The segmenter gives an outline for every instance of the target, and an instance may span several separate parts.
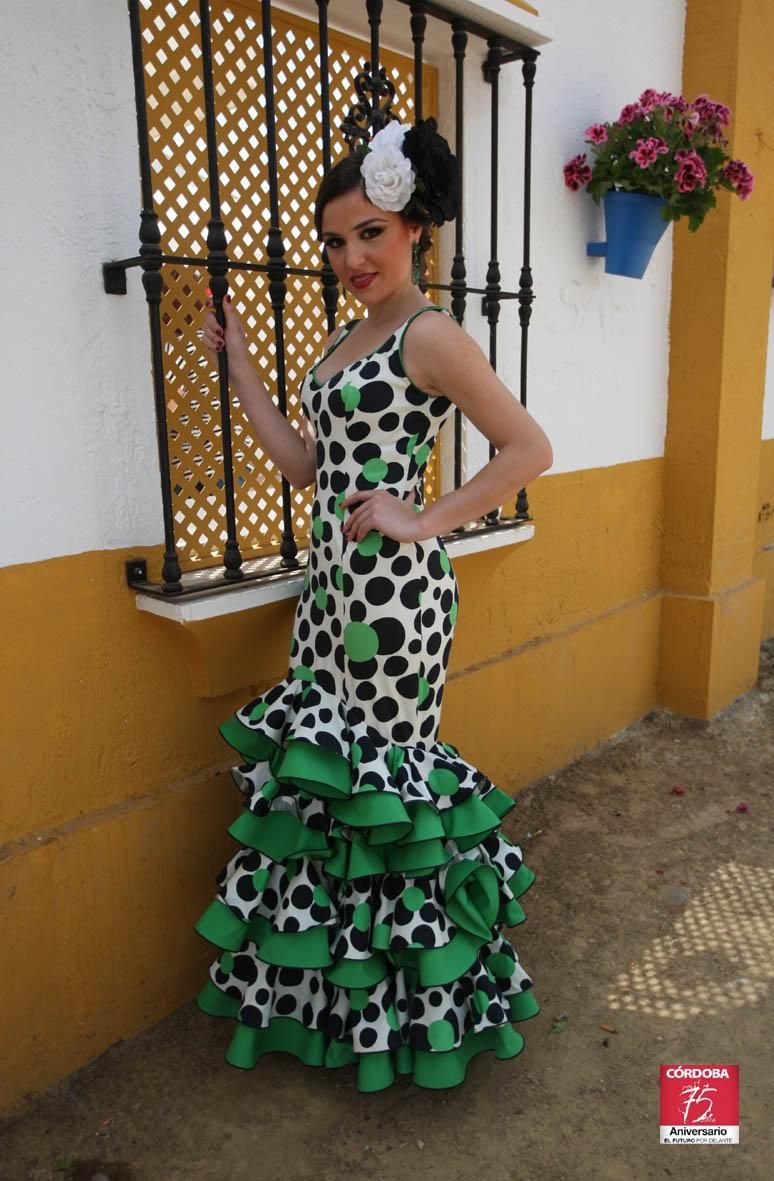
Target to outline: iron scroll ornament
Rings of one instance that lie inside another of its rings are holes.
[[[390,121],[397,118],[390,109],[395,96],[395,87],[388,77],[384,67],[380,67],[375,79],[368,62],[364,62],[362,70],[355,76],[354,85],[358,101],[350,107],[348,116],[340,123],[340,129],[351,153],[358,150],[363,151],[367,148],[371,138]]]

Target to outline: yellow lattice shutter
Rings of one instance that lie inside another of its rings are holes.
[[[218,382],[196,334],[202,319],[208,276],[203,266],[165,263],[162,320],[173,506],[178,553],[183,572],[220,564],[226,533]],[[162,247],[166,254],[203,259],[210,211],[198,7],[194,0],[144,0],[143,28],[149,135],[155,180],[153,197],[162,227]],[[265,262],[269,211],[261,17],[259,3],[212,2],[212,40],[221,205],[231,262],[259,264]],[[319,45],[317,25],[296,15],[273,9],[275,108],[282,235],[289,267],[318,269],[322,260],[313,224],[313,202],[322,174],[322,119],[319,85]],[[282,538],[281,473],[263,453],[235,397],[231,398],[237,538],[243,559],[277,552]],[[300,415],[300,385],[307,370],[320,354],[327,332],[319,278],[288,274],[284,324],[288,419],[295,424]],[[257,369],[270,392],[276,397],[275,326],[265,273],[244,270],[230,272],[233,300],[247,330]],[[328,39],[333,162],[348,150],[338,128],[355,98],[353,79],[370,52],[369,44],[332,29]],[[413,59],[382,49],[380,58],[397,90],[392,110],[405,122],[413,122]],[[293,526],[299,547],[305,547],[313,489],[291,489]],[[423,115],[437,114],[437,70],[423,67]],[[427,500],[438,494],[438,446],[424,477]],[[352,300],[340,304],[339,321],[358,313]],[[437,259],[430,259],[430,280],[437,276]]]

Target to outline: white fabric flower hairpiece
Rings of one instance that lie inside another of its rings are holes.
[[[404,154],[402,146],[406,133],[411,130],[411,125],[403,125],[394,119],[373,136],[361,165],[361,170],[368,199],[376,206],[388,211],[399,212],[405,208],[416,189],[416,176],[409,158]]]

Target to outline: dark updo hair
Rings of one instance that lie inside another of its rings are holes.
[[[322,238],[322,219],[323,211],[328,202],[360,187],[364,199],[369,200],[365,187],[365,183],[360,170],[363,157],[360,153],[354,152],[343,157],[324,176],[316,195],[314,218],[318,238]],[[428,212],[412,201],[411,212],[400,211],[400,216],[409,224],[421,224],[421,231],[419,240],[420,274],[425,277],[427,271],[425,255],[432,245],[431,219]]]

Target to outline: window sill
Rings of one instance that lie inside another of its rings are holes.
[[[524,9],[516,0],[445,0],[444,7],[495,32],[536,49],[554,40],[554,34],[547,21],[540,13],[538,0],[531,1]]]
[[[279,557],[274,555],[244,563],[245,573],[276,569],[277,573],[227,586],[206,587],[207,579],[222,576],[222,568],[182,575],[187,594],[163,598],[140,591],[136,593],[137,609],[178,625],[173,631],[182,644],[195,692],[205,698],[218,697],[256,683],[260,667],[262,679],[278,680],[286,675],[288,640],[285,609],[271,607],[285,600],[296,600],[302,589],[308,552],[305,548],[299,554],[300,567],[291,573],[279,568]],[[534,521],[508,519],[498,526],[481,531],[473,528],[464,533],[444,537],[444,544],[451,559],[506,546],[524,543],[535,535]],[[248,613],[262,607],[266,613],[260,651],[255,642],[255,622]],[[279,670],[273,676],[265,671],[272,668]],[[202,589],[191,590],[198,583]]]
[[[182,580],[188,592],[184,597],[159,597],[139,591],[136,596],[138,609],[184,624],[199,622],[246,611],[277,601],[297,598],[301,591],[307,562],[308,549],[299,550],[299,567],[292,572],[279,568],[280,558],[274,555],[245,562],[243,568],[251,574],[274,569],[278,572],[227,587],[221,584],[214,588],[206,589],[207,576],[222,576],[222,567],[182,576]],[[506,522],[485,532],[470,531],[470,535],[450,535],[443,540],[451,559],[474,553],[525,542],[534,535],[534,522],[521,520]],[[189,590],[196,582],[201,584],[201,591]]]

